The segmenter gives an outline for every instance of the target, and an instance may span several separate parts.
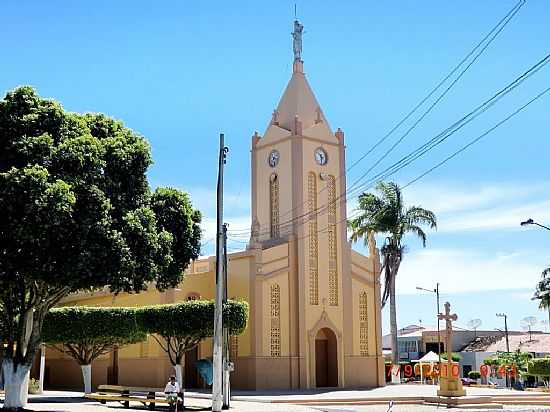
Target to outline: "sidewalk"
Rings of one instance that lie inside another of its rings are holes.
[[[391,398],[410,399],[433,395],[435,388],[412,385],[401,385],[369,390],[355,390],[305,391],[296,392],[280,391],[261,392],[235,391],[231,404],[231,411],[254,412],[252,411],[278,412],[387,412],[388,406],[386,399]],[[138,403],[131,403],[130,408],[126,410],[120,403],[112,402],[106,405],[84,399],[81,392],[55,391],[47,391],[42,395],[30,395],[29,402],[27,409],[34,411],[82,412],[145,411],[149,409]],[[203,392],[186,392],[185,403],[187,411],[209,411],[211,405],[210,394]],[[500,389],[470,388],[467,394],[471,396],[508,396],[512,395],[522,397],[529,393]],[[445,407],[407,404],[395,404],[391,412],[429,412],[442,411]],[[510,405],[505,405],[503,411],[523,412],[542,411],[550,411],[550,406]],[[380,404],[372,405],[360,405],[361,400],[381,400]],[[167,407],[157,406],[156,411],[166,411]],[[297,405],[292,402],[303,402],[308,404]],[[466,411],[459,408],[452,411]],[[333,401],[338,402],[334,404],[325,403]]]

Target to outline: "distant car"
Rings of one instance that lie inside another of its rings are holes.
[[[464,386],[468,386],[472,384],[476,384],[478,382],[474,379],[468,378],[461,378],[461,381]]]

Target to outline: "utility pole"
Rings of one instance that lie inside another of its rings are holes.
[[[223,330],[223,404],[222,409],[230,409],[230,373],[232,369],[230,365],[229,348],[229,330],[225,324]],[[228,298],[228,286],[227,241],[227,224],[223,224],[223,229],[224,249],[223,258],[224,289],[224,297],[223,304],[226,305]]]
[[[436,283],[436,288],[432,289],[428,289],[417,286],[416,289],[433,293],[437,294],[436,295],[436,306],[437,304],[436,310],[437,330],[438,348],[437,350],[439,358],[439,365],[441,365],[441,345],[440,328],[439,319],[440,311],[440,307],[439,282]]]
[[[439,366],[441,369],[441,346],[440,329],[440,325],[439,318],[438,316],[437,319],[437,328],[438,344],[438,348]],[[436,293],[436,297],[437,311],[439,317],[440,312],[440,307],[439,300],[440,302],[439,287],[439,282],[437,282],[435,291]]]
[[[505,329],[506,349],[508,354],[510,353],[509,340],[508,330],[507,325],[507,315],[504,313],[497,313],[496,316],[499,317],[504,317]],[[508,374],[507,372],[505,376],[506,380],[506,387],[508,387],[509,386],[508,381]]]
[[[214,326],[213,353],[213,375],[212,398],[212,412],[221,412],[223,401],[223,316],[224,280],[223,268],[224,250],[223,205],[223,173],[228,149],[224,144],[224,135],[223,132],[220,136],[219,163],[217,189],[217,231],[216,254],[216,284],[215,303]]]

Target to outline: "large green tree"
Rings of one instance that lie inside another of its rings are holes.
[[[114,292],[138,292],[153,284],[160,290],[174,286],[181,282],[184,270],[190,259],[198,256],[200,245],[200,214],[193,209],[186,195],[172,189],[159,189],[151,195],[145,171],[152,163],[149,146],[145,139],[119,122],[100,114],[82,114],[66,112],[58,102],[42,98],[30,87],[20,87],[8,93],[0,103],[0,331],[5,347],[2,367],[6,394],[4,408],[17,409],[25,405],[29,367],[39,345],[43,320],[49,309],[72,291],[108,286]]]
[[[176,372],[177,379],[181,388],[183,383],[182,374],[182,361],[186,352],[192,349],[204,339],[214,335],[214,301],[195,300],[176,304],[171,304],[141,307],[137,309],[137,318],[141,329],[152,335],[166,353]],[[249,307],[246,302],[229,300],[223,307],[224,326],[228,328],[230,335],[239,335],[245,330],[248,321]]]
[[[137,321],[135,308],[113,307],[95,307],[77,306],[69,307],[55,308],[49,311],[45,318],[42,333],[42,341],[52,348],[73,358],[81,367],[85,393],[90,393],[92,389],[91,384],[91,370],[92,362],[99,357],[108,353],[117,348],[146,340],[148,335],[140,329]]]
[[[390,305],[390,326],[392,342],[392,360],[394,364],[398,364],[396,307],[395,292],[395,281],[403,256],[405,248],[403,240],[408,233],[418,236],[425,248],[427,236],[421,226],[425,225],[433,229],[438,225],[434,213],[418,206],[406,207],[400,187],[394,183],[379,182],[375,188],[379,195],[371,193],[362,193],[358,200],[358,215],[354,218],[349,220],[348,225],[351,232],[351,241],[356,242],[360,239],[364,239],[365,244],[368,244],[370,234],[383,234],[387,236],[386,241],[381,250],[383,259],[382,268],[384,272],[384,290],[382,296],[382,305],[384,307],[389,297]]]

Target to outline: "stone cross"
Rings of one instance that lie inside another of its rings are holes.
[[[450,314],[450,303],[446,302],[444,306],[445,308],[445,314],[438,314],[438,320],[446,320],[446,330],[447,352],[447,362],[450,368],[452,361],[452,322],[457,320],[457,314]]]
[[[447,397],[456,397],[465,396],[466,394],[458,375],[458,365],[453,366],[452,359],[452,322],[457,320],[459,316],[450,313],[450,302],[445,302],[445,314],[438,314],[438,320],[446,320],[447,359],[447,363],[446,368],[440,368],[440,387],[437,392],[438,396]],[[452,373],[455,366],[456,372]],[[446,369],[446,373],[442,373],[444,369]]]

